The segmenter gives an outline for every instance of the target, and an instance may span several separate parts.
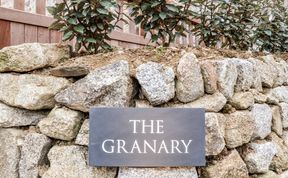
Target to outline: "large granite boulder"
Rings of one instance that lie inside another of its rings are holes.
[[[81,177],[86,178],[115,178],[116,173],[116,169],[114,168],[97,168],[91,167],[87,165],[87,149],[83,147],[77,146],[55,146],[50,149],[50,150],[48,154],[48,158],[50,162],[50,168],[43,174],[42,178],[52,178],[56,177],[67,178],[77,178]]]
[[[184,103],[191,102],[195,100],[204,95],[204,84],[199,63],[196,57],[193,53],[186,53],[179,61],[179,63],[177,67],[177,74],[176,91],[176,95],[179,101],[184,102]]]
[[[236,112],[229,114],[225,114],[226,119],[225,126],[225,136],[226,146],[229,148],[234,148],[242,145],[249,142],[251,139],[255,127],[253,119],[248,111],[236,111]]]
[[[238,92],[240,93],[235,93],[231,99],[229,100],[229,104],[230,104],[235,108],[241,110],[247,109],[253,105],[254,103],[254,97],[252,93],[250,92]]]
[[[272,55],[269,55],[261,57],[261,60],[254,60],[257,62],[257,66],[259,67],[260,74],[263,86],[266,87],[270,88],[274,86],[278,73],[277,69],[275,65],[275,61]]]
[[[206,128],[205,133],[205,139],[206,143],[205,146],[206,156],[214,155],[218,155],[225,147],[225,142],[224,137],[225,127],[224,122],[225,124],[225,117],[223,114],[217,113],[205,113],[205,124]]]
[[[42,119],[47,116],[48,113],[45,111],[31,111],[24,109],[17,108],[9,106],[0,102],[0,127],[17,127],[22,126],[37,125],[38,122]]]
[[[0,147],[0,176],[6,177],[9,178],[18,178],[19,176],[18,170],[19,168],[19,162],[21,154],[20,147],[19,143],[21,143],[25,134],[22,130],[18,129],[2,129],[4,128],[0,129],[0,138],[1,142]]]
[[[254,104],[251,112],[255,125],[253,136],[253,138],[259,138],[263,139],[271,133],[272,121],[272,112],[270,107],[266,104]]]
[[[277,135],[281,136],[283,133],[282,118],[281,119],[280,107],[278,106],[273,106],[271,107],[272,115],[272,131],[274,131]]]
[[[50,44],[28,43],[19,45],[6,47],[0,50],[0,72],[7,72],[11,71],[20,72],[25,72],[40,68],[47,67],[45,66],[50,66],[64,59],[70,58],[70,49],[68,45]]]
[[[218,81],[218,88],[221,93],[227,98],[229,99],[230,98],[234,95],[234,88],[237,81],[238,74],[237,71],[237,65],[234,63],[229,59],[225,59],[223,60],[217,61],[213,64],[216,66],[216,70]]]
[[[263,142],[258,141],[260,142],[255,142],[247,144],[245,147],[245,149],[242,154],[243,159],[247,166],[249,173],[265,173],[269,171],[269,167],[272,161],[272,159],[277,152],[276,146],[271,142],[267,142],[261,141]]]
[[[87,118],[83,123],[75,140],[75,143],[79,145],[88,146],[89,142],[89,121]]]
[[[208,61],[202,61],[201,64],[201,70],[203,78],[204,84],[204,88],[206,93],[211,94],[215,93],[217,90],[218,89],[217,84],[218,79],[217,77],[216,68],[213,64],[213,62],[206,60]]]
[[[285,145],[284,141],[273,132],[267,138],[276,146],[277,152],[273,158],[271,163],[270,166],[270,170],[273,170],[279,173],[283,171],[288,169],[288,146],[286,145]]]
[[[248,61],[242,59],[234,58],[230,60],[236,65],[237,69],[238,76],[237,79],[235,86],[235,92],[246,91],[248,91],[253,85],[255,79],[254,78],[254,67],[252,63]],[[235,72],[236,74],[236,71]]]
[[[55,96],[55,100],[59,103],[64,105],[72,109],[79,110],[84,112],[88,112],[91,107],[96,106],[124,107],[129,107],[132,96],[133,91],[132,80],[129,75],[129,66],[127,61],[122,60],[105,66],[92,71],[84,78],[79,80],[66,89],[61,91]]]
[[[267,173],[261,174],[257,174],[257,176],[255,177],[260,178],[286,178],[284,177],[279,177],[281,176],[272,171],[268,171]]]
[[[280,102],[284,102],[288,103],[288,87],[286,86],[282,86],[278,87],[271,89],[267,91],[266,92],[267,99],[269,103],[276,104],[278,104]]]
[[[193,167],[191,168],[120,168],[117,178],[162,178],[198,178],[197,172],[195,168]]]
[[[181,108],[204,108],[206,112],[218,112],[223,108],[226,103],[227,100],[222,93],[218,92],[215,93],[211,95],[205,95],[197,100],[189,103],[183,104],[175,104],[169,105],[170,107]]]
[[[55,102],[54,97],[56,93],[63,89],[67,87],[70,83],[67,79],[49,76],[30,74],[15,75],[13,74],[0,74],[0,100],[8,105],[26,109],[30,110],[51,109],[55,106]]]
[[[25,138],[21,151],[21,157],[19,165],[19,177],[22,178],[38,178],[39,176],[39,166],[45,163],[46,156],[52,144],[52,142],[49,138],[44,135],[36,133],[30,133],[25,136]]]
[[[248,178],[248,172],[247,168],[245,164],[241,158],[239,154],[236,150],[232,150],[231,152],[220,160],[216,161],[213,162],[213,164],[206,166],[208,167],[203,168],[203,176],[206,178]]]
[[[281,60],[279,62],[275,62],[275,66],[277,69],[277,77],[274,84],[274,88],[276,86],[287,85],[288,75],[288,66],[286,62],[287,61]]]
[[[62,140],[67,140],[67,141],[71,140],[75,138],[80,128],[80,125],[81,121],[84,117],[84,116],[81,112],[72,110],[65,107],[59,108],[60,107],[55,107],[49,114],[48,116],[40,121],[38,125],[40,129],[41,133],[42,133],[50,137]]]
[[[282,121],[282,125],[283,129],[284,129],[288,128],[288,104],[286,103],[281,103],[279,104],[281,117]]]
[[[170,100],[175,96],[175,80],[174,82],[175,75],[173,69],[169,67],[164,66],[164,65],[153,62],[148,62],[137,67],[136,72],[136,78],[138,81],[141,87],[141,89],[144,95],[149,101],[152,105],[159,105],[169,101]]]

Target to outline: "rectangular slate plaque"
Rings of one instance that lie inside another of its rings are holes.
[[[89,162],[90,166],[104,166],[113,167],[120,166],[143,167],[181,166],[205,166],[205,126],[204,109],[180,108],[91,108],[89,118],[90,129],[89,134]]]

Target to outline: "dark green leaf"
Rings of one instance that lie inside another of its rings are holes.
[[[82,25],[78,25],[73,28],[76,32],[83,34],[84,34],[84,29],[85,29]]]

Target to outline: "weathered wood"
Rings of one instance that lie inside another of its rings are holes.
[[[24,31],[24,24],[19,23],[11,22],[10,27],[11,28],[10,33],[10,45],[16,45],[21,44],[25,42]]]
[[[29,25],[25,25],[25,34],[24,32],[25,38],[25,43],[28,43],[37,42],[38,38],[37,40],[37,31],[38,33],[37,28],[36,26]]]
[[[57,43],[61,42],[62,35],[61,34],[61,33],[56,31],[50,30],[50,42],[53,43]]]
[[[46,0],[37,0],[36,3],[36,12],[37,14],[41,14],[45,15],[46,13]]]
[[[2,20],[0,20],[0,28],[1,26],[0,31],[0,48],[2,48],[9,45],[10,43],[10,22]]]
[[[149,43],[149,40],[137,35],[124,33],[122,32],[116,31],[114,31],[110,34],[112,35],[109,35],[112,39],[124,42],[128,42],[142,45],[145,45]]]
[[[50,41],[50,33],[48,29],[43,27],[38,27],[38,40],[36,40],[40,43],[49,43]]]
[[[24,10],[24,6],[25,0],[14,0],[14,9],[23,10]]]
[[[12,9],[11,9],[0,7],[0,19],[9,21],[32,25],[44,27],[48,27],[54,20],[53,18],[38,14],[34,14],[25,12],[23,11]]]

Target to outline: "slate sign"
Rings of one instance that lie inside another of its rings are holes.
[[[204,109],[180,108],[91,108],[89,118],[90,131],[89,132],[89,162],[90,166],[103,166],[114,167],[119,166],[142,167],[182,166],[205,166],[205,126]]]

